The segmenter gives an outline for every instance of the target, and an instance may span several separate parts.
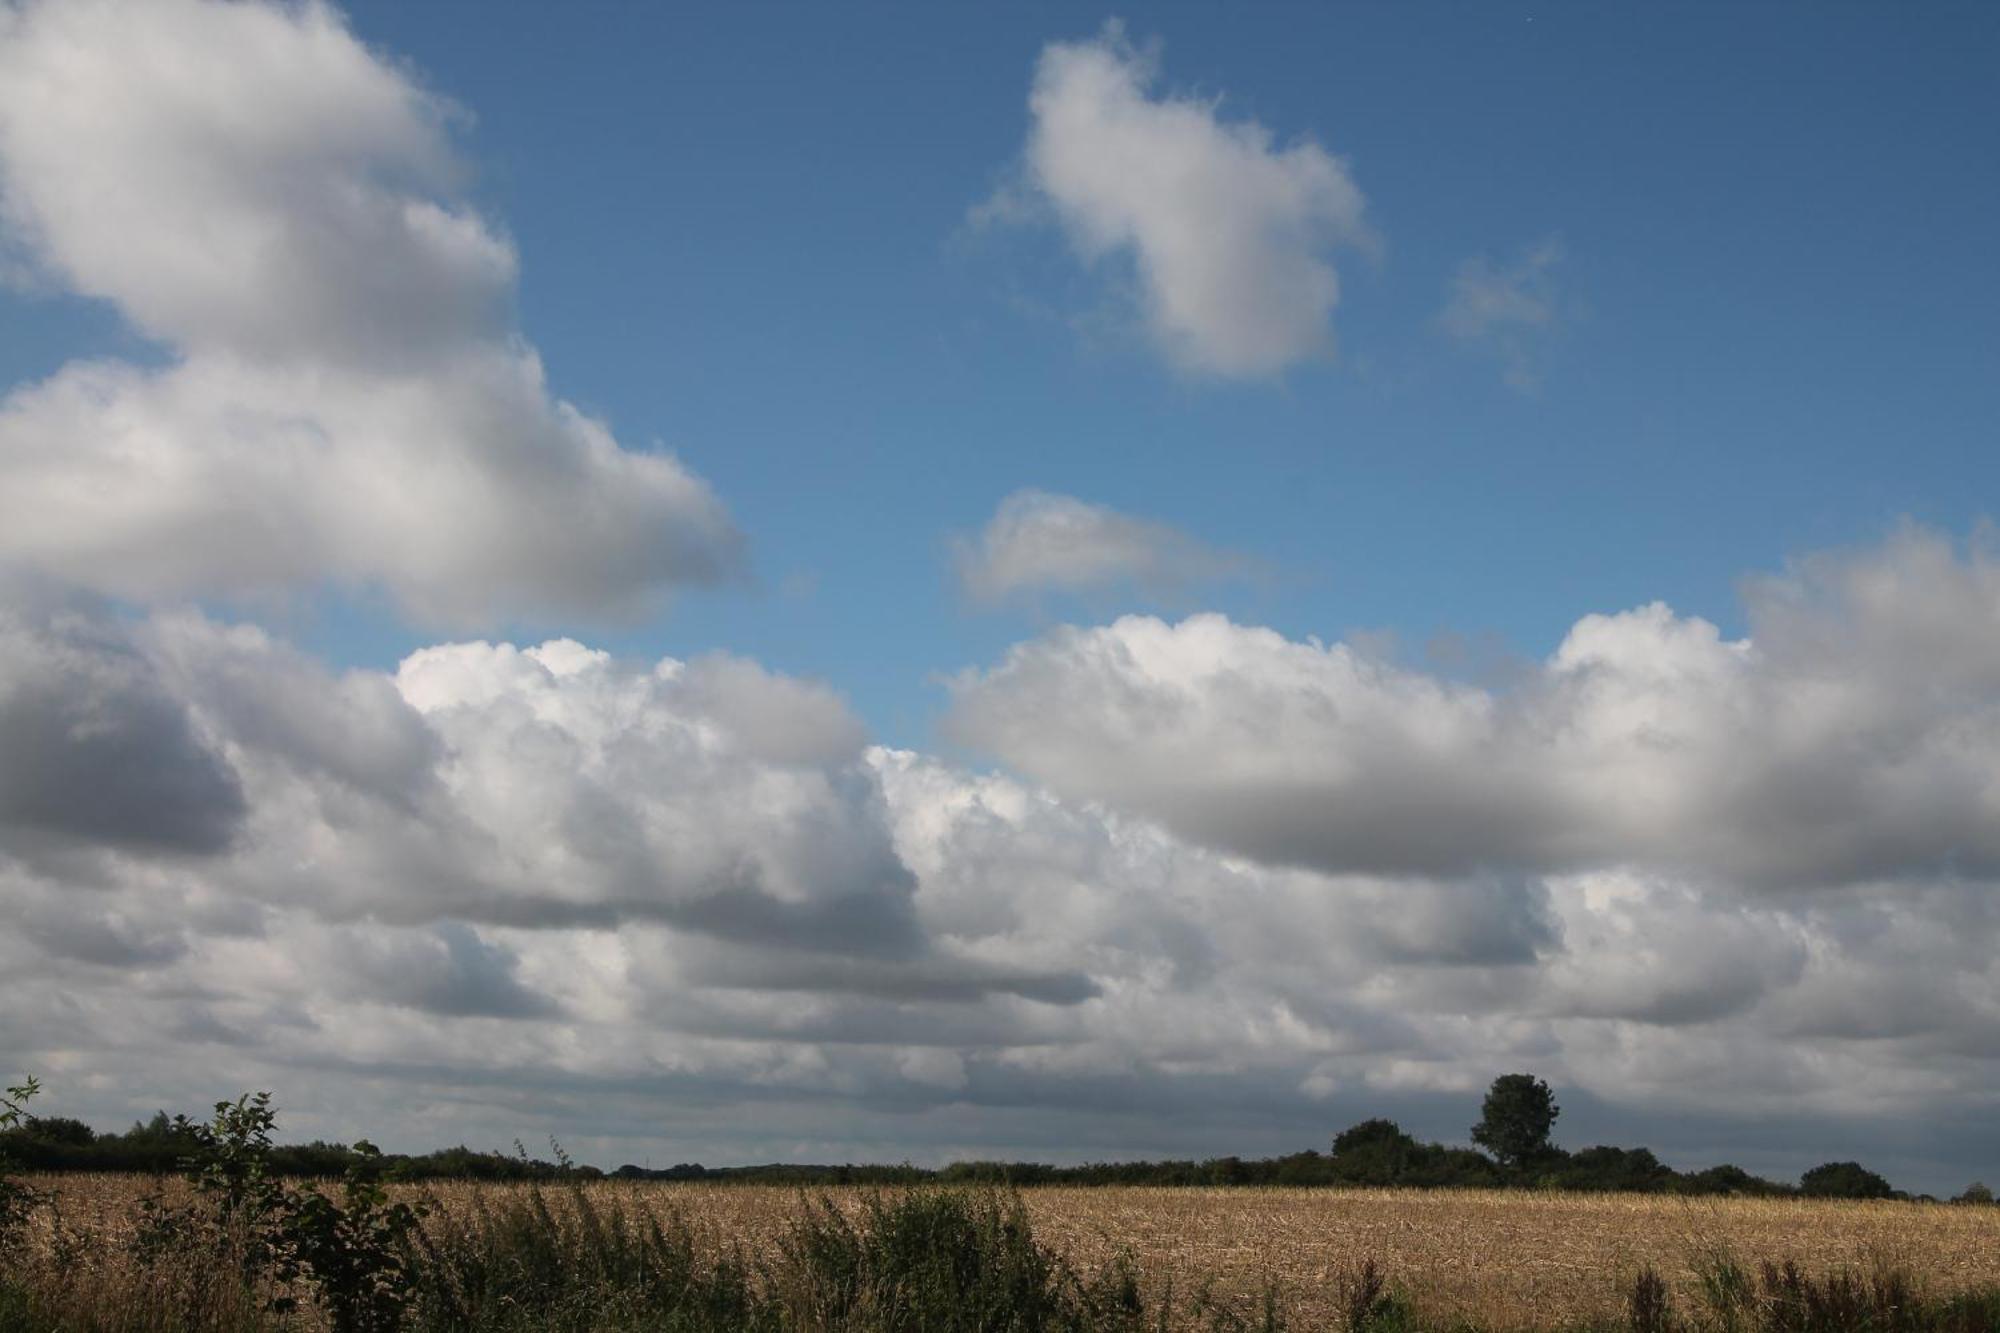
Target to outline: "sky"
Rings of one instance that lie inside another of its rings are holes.
[[[1460,1143],[1493,1076],[1530,1069],[1557,1087],[1560,1143],[1645,1143],[1684,1167],[1730,1161],[1779,1177],[1856,1156],[1906,1188],[1943,1192],[2000,1172],[2000,552],[1991,529],[2000,407],[1999,18],[1990,6],[1146,6],[529,6],[68,1],[0,6],[0,1068],[41,1075],[53,1110],[110,1127],[254,1087],[275,1091],[286,1133],[414,1148],[560,1137],[585,1162],[1048,1159],[1294,1152],[1372,1114]]]

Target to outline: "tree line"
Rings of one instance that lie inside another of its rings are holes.
[[[51,1172],[104,1172],[164,1175],[179,1173],[200,1150],[201,1122],[170,1116],[163,1110],[123,1132],[97,1132],[90,1125],[70,1117],[22,1117],[17,1125],[0,1132],[0,1158],[23,1170]],[[348,1143],[314,1142],[269,1146],[265,1157],[273,1175],[294,1178],[338,1178],[367,1161],[397,1179],[549,1180],[568,1177],[590,1178],[603,1175],[597,1168],[530,1156],[518,1143],[514,1152],[480,1151],[461,1146],[417,1154],[379,1154]]]
[[[1069,1167],[1030,1162],[966,1161],[931,1170],[911,1165],[778,1163],[720,1168],[688,1162],[660,1169],[627,1164],[610,1173],[617,1178],[782,1184],[812,1187],[833,1185],[1010,1184],[1467,1188],[1530,1188],[1708,1195],[1905,1199],[1885,1178],[1853,1161],[1829,1161],[1806,1172],[1796,1184],[1765,1179],[1732,1164],[1683,1171],[1664,1164],[1650,1149],[1600,1145],[1569,1152],[1553,1143],[1551,1133],[1560,1112],[1549,1084],[1530,1074],[1507,1074],[1493,1081],[1470,1133],[1475,1149],[1419,1140],[1388,1118],[1367,1119],[1335,1135],[1326,1152],[1312,1150],[1257,1160],[1238,1157],[1086,1163]],[[80,1121],[62,1117],[29,1118],[0,1133],[0,1153],[26,1170],[172,1173],[196,1148],[189,1122],[160,1113],[122,1133],[97,1133]],[[512,1153],[450,1148],[417,1155],[368,1153],[337,1142],[272,1146],[268,1153],[271,1171],[289,1177],[341,1177],[366,1157],[390,1178],[511,1180],[597,1177],[599,1169],[574,1164],[552,1143],[554,1161],[533,1157],[517,1142]],[[1953,1201],[1991,1204],[1992,1192],[1976,1181]]]

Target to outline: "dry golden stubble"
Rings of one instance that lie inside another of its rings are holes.
[[[1129,1253],[1153,1296],[1171,1286],[1179,1307],[1206,1285],[1215,1298],[1248,1313],[1274,1282],[1297,1326],[1334,1326],[1340,1280],[1371,1258],[1424,1314],[1466,1316],[1493,1327],[1543,1327],[1615,1314],[1639,1268],[1650,1265],[1667,1280],[1681,1308],[1699,1306],[1699,1265],[1720,1253],[1747,1265],[1794,1260],[1806,1271],[1905,1269],[1932,1295],[2000,1284],[2000,1209],[1935,1204],[1484,1191],[1052,1186],[1021,1191],[1038,1237],[1086,1273]],[[771,1254],[799,1213],[804,1192],[793,1187],[730,1184],[602,1181],[580,1186],[598,1206],[683,1216],[703,1248]],[[145,1177],[91,1175],[40,1178],[36,1184],[56,1190],[65,1224],[81,1231],[127,1228],[136,1201],[157,1186]],[[463,1215],[480,1193],[493,1203],[525,1185],[438,1182],[398,1188],[436,1199],[442,1216]],[[873,1190],[839,1187],[822,1192],[846,1209],[858,1208]],[[552,1208],[568,1206],[564,1187],[547,1190]]]

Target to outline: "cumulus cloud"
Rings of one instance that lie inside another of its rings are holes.
[[[961,588],[968,596],[985,603],[1045,591],[1068,592],[1132,584],[1153,594],[1172,594],[1200,582],[1241,575],[1251,567],[1244,557],[1212,548],[1165,524],[1133,516],[1067,496],[1029,489],[1009,494],[977,537],[959,537],[954,544],[955,567]]]
[[[2000,561],[1915,531],[1878,550],[1811,560],[1749,585],[1752,634],[1738,643],[1661,609],[1585,620],[1517,694],[1473,691],[1352,652],[1202,619],[1050,634],[961,688],[961,707],[1036,680],[1049,732],[1109,710],[1099,767],[1027,768],[1072,752],[1044,738],[1010,774],[874,746],[832,691],[735,657],[629,663],[574,642],[438,644],[388,672],[331,669],[257,629],[179,612],[129,620],[92,605],[21,598],[0,644],[0,681],[72,682],[91,715],[164,717],[171,744],[113,747],[106,762],[212,775],[223,836],[175,840],[113,822],[52,830],[7,807],[1,830],[0,1062],[52,1073],[61,1111],[111,1124],[258,1085],[279,1088],[296,1135],[383,1133],[396,1147],[562,1133],[588,1161],[1111,1156],[1295,1150],[1369,1114],[1455,1139],[1494,1073],[1528,1067],[1557,1083],[1578,1133],[1653,1143],[1683,1165],[1728,1154],[1779,1175],[1813,1164],[1817,1125],[1868,1159],[1916,1112],[1939,1132],[1898,1183],[1957,1188],[1999,1087],[2000,897],[1975,837],[2000,651]],[[46,759],[48,750],[0,745],[0,789]],[[1120,775],[1150,763],[1176,780],[1145,786]],[[1258,812],[1229,785],[1285,795]]]
[[[179,616],[154,627],[162,649],[191,680],[263,676],[266,699],[203,696],[203,713],[232,740],[232,757],[249,780],[277,796],[251,816],[256,843],[292,866],[285,881],[325,915],[424,923],[450,918],[525,925],[666,918],[714,935],[780,940],[800,947],[896,954],[921,947],[908,914],[909,881],[883,834],[853,724],[839,700],[821,688],[759,673],[727,659],[630,667],[565,639],[529,649],[485,643],[443,645],[414,653],[391,679],[363,672],[339,682],[252,631]],[[797,719],[801,736],[780,747],[767,734],[769,715]],[[288,710],[303,719],[286,728],[269,720],[285,699],[317,698]],[[312,713],[332,706],[353,725],[330,728]]]
[[[1363,199],[1344,162],[1310,140],[1281,145],[1255,120],[1225,120],[1216,101],[1158,93],[1158,50],[1136,48],[1114,22],[1095,40],[1049,44],[1039,58],[1029,100],[1031,127],[1025,150],[1025,187],[1051,210],[1086,261],[1128,260],[1136,271],[1146,325],[1169,359],[1187,370],[1228,377],[1266,377],[1331,347],[1330,317],[1341,291],[1329,253],[1338,246],[1369,243]],[[988,206],[980,216],[1010,218],[1021,210]]]
[[[741,540],[709,488],[667,453],[622,449],[605,425],[549,394],[538,357],[511,327],[515,250],[463,197],[464,170],[451,149],[452,107],[359,43],[329,6],[87,0],[0,12],[0,219],[9,245],[55,286],[107,302],[171,354],[165,366],[80,361],[0,401],[0,557],[126,599],[265,594],[325,580],[387,591],[410,613],[453,624],[571,612],[626,613],[654,604],[672,586],[724,578],[736,565]]]
[[[1071,798],[1097,800],[1159,820],[1190,838],[1260,859],[1336,872],[1463,874],[1491,868],[1541,874],[1639,867],[1760,889],[1831,887],[1906,876],[1992,876],[2000,866],[2000,560],[1978,542],[1962,561],[1942,537],[1909,531],[1878,552],[1814,562],[1749,587],[1750,637],[1728,641],[1710,624],[1658,605],[1581,619],[1532,678],[1504,694],[1431,677],[1339,643],[1302,642],[1205,614],[1174,624],[1139,616],[1094,629],[1062,628],[1014,649],[1002,664],[957,681],[952,732]]]
[[[1438,318],[1441,329],[1463,344],[1482,350],[1500,361],[1506,383],[1518,390],[1531,393],[1541,385],[1537,353],[1541,338],[1559,322],[1562,312],[1555,273],[1565,254],[1560,240],[1548,239],[1529,249],[1511,264],[1499,265],[1483,255],[1464,260],[1451,280],[1447,303]]]

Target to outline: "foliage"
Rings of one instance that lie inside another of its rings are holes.
[[[1544,1153],[1545,1167],[1538,1183],[1562,1189],[1634,1192],[1669,1192],[1680,1188],[1685,1178],[1659,1161],[1651,1151],[1643,1148],[1630,1149],[1599,1145],[1569,1155],[1554,1151]]]
[[[4,1151],[0,1149],[0,1255],[10,1248],[33,1209],[42,1200],[38,1192],[9,1174],[11,1163]],[[27,1115],[26,1105],[42,1090],[34,1077],[27,1077],[20,1084],[9,1087],[0,1098],[0,1129],[14,1129]]]
[[[1404,1177],[1420,1151],[1418,1143],[1391,1120],[1377,1118],[1362,1122],[1338,1134],[1331,1145],[1336,1172],[1344,1179],[1356,1184],[1385,1185],[1396,1183]]]
[[[1826,1163],[1805,1172],[1801,1179],[1801,1194],[1813,1197],[1860,1199],[1884,1199],[1896,1197],[1896,1192],[1884,1178],[1852,1161]]]
[[[1531,1074],[1517,1073],[1496,1077],[1484,1100],[1480,1121],[1470,1130],[1474,1142],[1489,1151],[1504,1167],[1517,1168],[1549,1155],[1550,1134],[1559,1112],[1549,1085]]]
[[[342,1202],[337,1204],[315,1189],[290,1195],[284,1223],[284,1239],[297,1266],[313,1285],[336,1333],[380,1333],[399,1328],[416,1280],[409,1259],[411,1238],[421,1218],[421,1209],[409,1203],[391,1200],[375,1167],[381,1155],[371,1142],[363,1140],[353,1146],[363,1159],[345,1173]]]
[[[176,1116],[171,1135],[189,1149],[179,1164],[195,1195],[192,1203],[170,1203],[158,1192],[144,1200],[138,1232],[140,1255],[152,1266],[187,1264],[193,1256],[227,1255],[241,1282],[254,1283],[268,1272],[290,1277],[290,1258],[283,1234],[283,1217],[289,1201],[286,1189],[269,1171],[270,1133],[276,1122],[267,1092],[216,1103],[212,1120],[203,1123]],[[275,1308],[287,1308],[291,1298],[274,1297]]]
[[[29,1118],[13,1129],[0,1128],[0,1147],[25,1166],[40,1171],[109,1171],[159,1175],[179,1172],[182,1162],[197,1149],[188,1120],[160,1111],[148,1120],[121,1132],[99,1133],[80,1121],[64,1118]],[[417,1155],[382,1154],[371,1161],[385,1174],[398,1179],[477,1179],[494,1180],[557,1179],[561,1165],[502,1152],[483,1152],[460,1146]],[[315,1142],[299,1144],[271,1144],[265,1158],[270,1174],[283,1178],[340,1178],[357,1165],[368,1167],[368,1156],[355,1145]],[[579,1166],[572,1169],[586,1178],[599,1175],[595,1168]]]
[[[788,1327],[882,1330],[888,1333],[997,1333],[1001,1330],[1139,1329],[1144,1311],[1134,1274],[1121,1264],[1087,1281],[1035,1240],[1019,1197],[920,1189],[892,1200],[874,1196],[854,1220],[825,1197],[807,1203],[782,1247],[784,1276],[776,1288]]]
[[[1756,1197],[1788,1194],[1792,1191],[1786,1186],[1755,1176],[1731,1163],[1683,1175],[1674,1185],[1677,1192],[1689,1194],[1739,1195]]]
[[[271,1135],[277,1120],[267,1092],[216,1103],[211,1121],[199,1123],[177,1116],[169,1137],[190,1146],[181,1166],[195,1196],[190,1204],[168,1204],[157,1194],[145,1201],[137,1234],[140,1258],[153,1268],[207,1261],[209,1268],[229,1268],[243,1287],[268,1287],[265,1308],[282,1316],[300,1307],[300,1287],[314,1295],[334,1333],[372,1333],[399,1328],[414,1280],[408,1262],[411,1235],[422,1215],[417,1206],[391,1200],[379,1181],[379,1151],[365,1141],[355,1145],[338,1202],[314,1187],[292,1187],[273,1173]]]

